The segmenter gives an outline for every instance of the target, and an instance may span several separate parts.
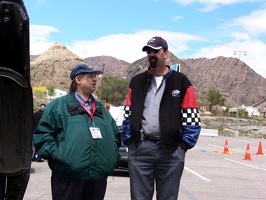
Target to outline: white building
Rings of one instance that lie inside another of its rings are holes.
[[[243,110],[241,109],[246,110],[244,111],[248,113],[248,116],[260,116],[260,113],[258,109],[254,107],[250,106],[246,106],[242,105],[243,106],[238,108],[240,109]],[[229,112],[234,113],[238,112],[237,111],[237,108],[231,108],[230,107]]]
[[[248,111],[248,116],[260,116],[260,113],[258,109],[254,107],[250,106],[245,106],[247,107],[244,107],[246,111],[247,113]]]
[[[122,123],[124,119],[124,106],[114,107],[116,106],[110,106],[110,107],[109,111],[112,116],[114,119],[117,125],[122,125]]]
[[[51,100],[52,100],[65,95],[68,93],[64,91],[59,89],[55,89],[55,95],[53,96],[49,96],[47,91],[46,96],[46,98],[50,99]]]

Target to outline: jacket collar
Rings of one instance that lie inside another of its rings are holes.
[[[166,66],[168,69],[164,75],[166,76],[166,78],[170,76],[172,72],[172,71],[169,65],[166,65]],[[152,68],[150,66],[147,71],[146,71],[148,76],[149,76],[150,78],[154,75],[152,74],[150,69]]]
[[[75,115],[83,113],[88,113],[83,109],[85,108],[81,107],[75,98],[75,94],[74,92],[70,92],[68,95],[67,102],[67,107],[68,111],[71,115]],[[102,110],[98,105],[95,100],[93,96],[92,97],[95,102],[96,110],[95,109],[94,115],[99,117],[103,118],[103,114]]]

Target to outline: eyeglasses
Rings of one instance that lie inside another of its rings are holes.
[[[85,76],[89,78],[94,78],[99,76],[96,74],[86,74]]]
[[[156,54],[161,50],[159,49],[149,49],[145,52],[148,54],[150,54],[152,52]]]

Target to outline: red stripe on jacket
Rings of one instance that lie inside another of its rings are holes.
[[[128,92],[127,97],[125,102],[125,106],[131,106],[131,101],[132,89],[130,88],[128,88]]]
[[[187,90],[181,105],[181,108],[198,108],[198,104],[197,103],[195,94],[193,86],[189,86],[189,88]]]

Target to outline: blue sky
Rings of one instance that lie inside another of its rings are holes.
[[[161,36],[168,42],[169,50],[181,59],[206,57],[213,58],[218,56],[233,57],[239,58],[248,65],[256,72],[266,78],[266,25],[265,21],[266,17],[266,0],[93,0],[95,1],[87,0],[24,0],[30,20],[30,50],[31,55],[35,55],[43,53],[49,49],[55,42],[59,42],[66,46],[71,51],[82,58],[106,55],[130,62],[131,63],[147,55],[140,50],[152,36]],[[241,51],[241,53],[233,54],[233,51]],[[232,66],[232,70],[237,70],[236,66]],[[248,52],[245,57],[243,51]]]

